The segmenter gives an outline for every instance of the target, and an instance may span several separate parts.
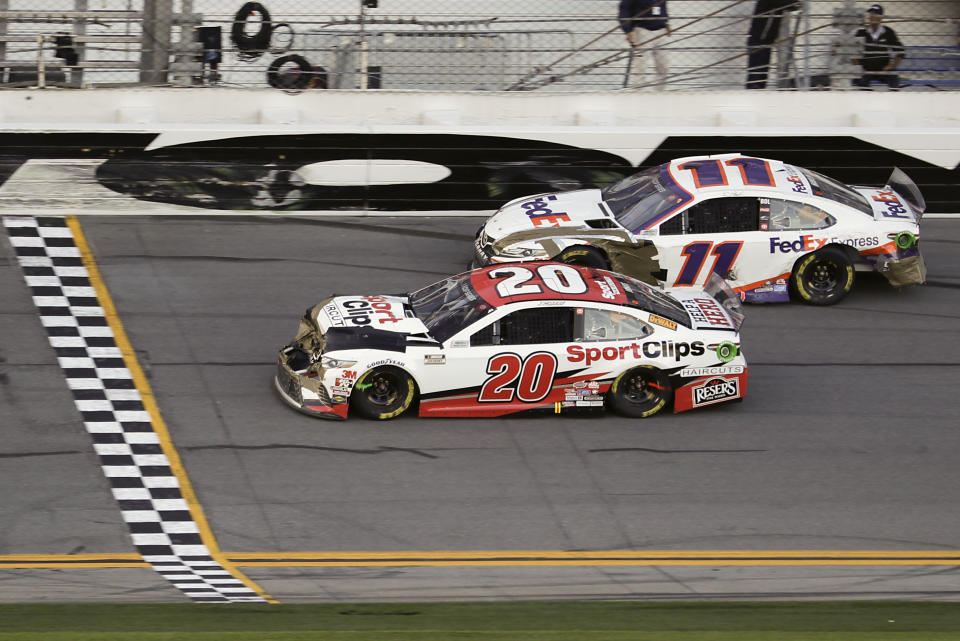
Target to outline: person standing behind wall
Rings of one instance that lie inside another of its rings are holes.
[[[633,49],[631,53],[631,65],[638,78],[643,79],[647,62],[644,55],[649,51],[655,70],[655,89],[662,91],[666,83],[668,68],[666,55],[661,38],[663,34],[657,32],[664,31],[668,37],[672,33],[669,25],[666,0],[619,0],[619,22],[628,42]]]
[[[799,3],[795,0],[757,0],[748,36],[748,68],[746,89],[762,89],[766,88],[771,52],[771,46],[777,39],[780,32],[782,16],[783,12],[797,10]]]
[[[861,78],[853,80],[853,85],[868,89],[873,81],[885,83],[892,89],[899,89],[899,76],[894,71],[905,57],[903,45],[893,29],[882,25],[883,9],[880,4],[874,4],[867,9],[868,26],[856,32],[855,37],[864,41],[864,54],[862,58],[854,60],[854,64],[860,64],[865,72]]]

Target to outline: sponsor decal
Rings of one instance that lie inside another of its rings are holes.
[[[336,404],[341,404],[347,402],[347,398],[342,395],[336,394],[331,397],[331,401]]]
[[[445,355],[441,354],[435,355],[428,355],[430,354],[424,356],[424,365],[441,365],[445,364]]]
[[[793,183],[792,189],[794,192],[806,194],[808,192],[804,184],[804,182],[801,176],[795,174],[786,177],[786,181]]]
[[[601,292],[601,296],[605,299],[614,300],[619,295],[620,291],[615,281],[608,276],[604,276],[601,280],[596,280]]]
[[[462,339],[456,340],[451,342],[450,347],[453,348],[464,348],[470,346],[469,340]]]
[[[877,194],[872,197],[874,201],[882,203],[887,208],[880,213],[883,217],[903,218],[911,218],[906,207],[900,201],[894,191],[890,190],[879,190]]]
[[[857,248],[866,248],[880,245],[879,238],[875,237],[867,237],[863,238],[833,239],[829,241],[833,243],[845,244]]]
[[[829,239],[819,239],[806,234],[800,236],[799,240],[791,241],[783,241],[778,237],[770,237],[770,254],[779,252],[784,253],[810,251],[818,249],[826,245]]]
[[[330,320],[331,326],[344,327],[346,324],[340,311],[334,303],[331,303],[323,307],[323,311]]]
[[[692,319],[702,324],[708,324],[713,326],[730,327],[731,326],[726,314],[718,303],[713,298],[695,298],[683,300],[682,302]]]
[[[683,369],[679,372],[679,376],[684,377],[693,377],[714,376],[730,374],[740,374],[746,369],[742,366],[718,366],[716,367],[705,367],[687,368]]]
[[[384,359],[368,364],[366,367],[368,370],[376,367],[386,365],[390,365],[400,367],[405,367],[405,363],[392,359]]]
[[[563,222],[569,222],[571,218],[565,213],[552,211],[548,205],[548,201],[556,201],[556,195],[550,195],[548,196],[535,198],[522,203],[520,205],[535,227],[550,226],[557,227]]]
[[[692,388],[693,407],[698,407],[741,397],[740,396],[739,379],[713,378],[698,386]]]
[[[673,321],[651,313],[648,319],[650,323],[664,327],[668,329],[676,331],[677,327],[677,323]]]
[[[703,355],[706,347],[702,341],[686,342],[663,341],[655,342],[651,341],[642,343],[635,342],[629,345],[611,346],[602,348],[573,345],[567,347],[567,361],[574,363],[584,362],[587,366],[598,361],[611,361],[631,358],[636,359],[645,358],[672,358],[678,362],[685,357]]]
[[[383,296],[364,296],[358,299],[347,300],[341,303],[341,307],[346,311],[346,320],[354,326],[368,326],[374,318],[380,324],[401,322],[402,317],[397,317],[393,311],[395,305],[391,303]]]

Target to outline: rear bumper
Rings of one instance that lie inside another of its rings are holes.
[[[718,366],[707,368],[701,368],[705,375],[692,378],[675,389],[674,398],[674,412],[676,413],[731,401],[743,400],[747,392],[748,370],[747,366]],[[724,371],[738,369],[743,371]]]
[[[915,255],[891,260],[880,259],[877,263],[876,267],[879,272],[885,276],[892,286],[900,287],[923,284],[926,279],[927,270],[922,256],[918,251]]]

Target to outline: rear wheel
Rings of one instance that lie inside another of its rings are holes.
[[[563,262],[568,264],[605,269],[609,269],[609,262],[603,252],[593,247],[585,246],[573,246],[562,251],[556,258],[559,262]]]
[[[367,418],[378,420],[385,420],[395,418],[403,414],[412,404],[416,395],[416,386],[413,380],[406,372],[394,367],[379,367],[365,373],[356,383],[350,397],[351,407],[358,413]]]
[[[835,247],[827,247],[802,257],[796,264],[790,278],[791,288],[803,302],[813,305],[832,305],[843,299],[849,292],[854,284],[855,272],[853,263],[844,251]]]
[[[672,394],[672,388],[668,376],[660,370],[651,366],[640,366],[623,373],[615,379],[607,395],[608,403],[613,410],[628,417],[645,418],[660,412],[669,402]]]

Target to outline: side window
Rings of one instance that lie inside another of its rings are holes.
[[[519,345],[564,342],[571,342],[573,338],[573,318],[574,312],[573,308],[551,307],[543,307],[519,310],[504,317],[499,321],[499,345]]]
[[[652,333],[652,329],[645,323],[627,314],[611,310],[594,309],[586,308],[584,312],[583,341],[589,341],[622,340],[642,338]]]
[[[776,199],[769,199],[769,205],[762,203],[762,210],[769,206],[769,222],[768,229],[772,231],[821,229],[829,227],[835,224],[835,219],[824,211],[812,205],[795,201]]]
[[[760,227],[759,208],[758,199],[753,197],[733,197],[729,198],[717,198],[698,203],[687,210],[687,222],[685,233],[690,234],[758,231]]]
[[[683,233],[684,225],[683,226],[684,213],[681,213],[674,216],[660,225],[659,230],[660,235],[679,235]]]
[[[494,345],[494,328],[498,321],[495,321],[484,328],[474,333],[470,338],[470,346],[483,346]]]

